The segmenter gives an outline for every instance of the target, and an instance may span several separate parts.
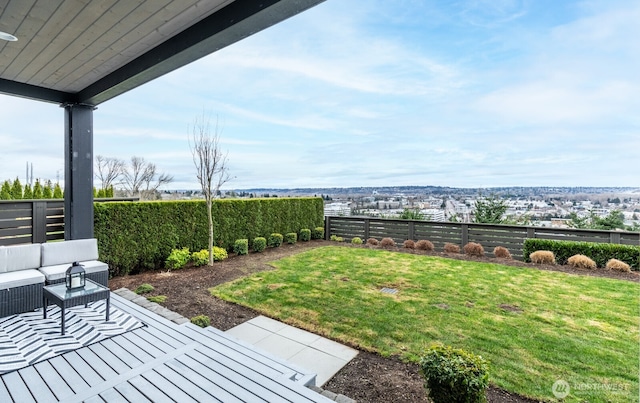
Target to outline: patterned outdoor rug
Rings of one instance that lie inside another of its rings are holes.
[[[110,320],[105,322],[106,301],[100,301],[89,304],[86,309],[83,305],[67,309],[65,317],[66,327],[65,336],[61,335],[61,320],[60,309],[56,306],[49,306],[47,312],[47,319],[43,319],[41,310],[0,318],[0,374],[19,369],[56,356],[88,345],[144,326],[142,322],[112,306],[110,308]]]

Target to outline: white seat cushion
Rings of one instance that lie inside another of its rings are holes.
[[[4,247],[0,249],[0,273],[26,270],[27,269],[36,269],[40,267],[41,253],[41,248],[40,244],[27,244],[23,245],[19,245]]]
[[[45,276],[47,281],[50,282],[66,278],[65,277],[66,271],[71,265],[71,263],[66,263],[64,264],[54,265],[50,266],[40,267],[39,270]],[[104,271],[108,271],[108,266],[106,263],[95,260],[91,260],[89,261],[83,261],[79,262],[84,268],[86,274]]]
[[[41,245],[42,251],[42,257],[40,266],[44,267],[65,264],[69,265],[74,262],[90,261],[98,259],[98,248],[96,239],[80,239],[78,240],[71,240],[60,242],[54,242],[44,243]]]
[[[0,289],[9,289],[24,286],[42,283],[44,285],[45,280],[45,276],[39,271],[34,269],[27,269],[29,270],[11,271],[13,272],[0,273]]]

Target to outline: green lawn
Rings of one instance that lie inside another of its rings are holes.
[[[526,396],[553,401],[552,384],[561,378],[570,384],[572,392],[564,401],[615,402],[638,401],[640,285],[631,282],[483,263],[366,249],[332,246],[315,249],[274,262],[277,270],[260,273],[211,289],[212,295],[247,306],[296,326],[385,355],[399,355],[414,362],[433,341],[468,350],[490,360],[490,381],[500,387]],[[399,289],[396,295],[383,294],[379,290],[383,287]]]

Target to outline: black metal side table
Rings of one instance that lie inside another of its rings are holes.
[[[86,308],[88,303],[101,300],[106,299],[106,316],[105,320],[109,321],[110,299],[110,289],[86,278],[86,283],[84,288],[68,290],[65,283],[51,285],[43,287],[43,318],[47,319],[47,306],[51,303],[57,305],[61,310],[61,335],[65,335],[65,310],[66,308],[84,304]]]

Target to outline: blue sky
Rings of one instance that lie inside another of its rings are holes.
[[[127,159],[134,155],[143,157],[176,178],[170,188],[198,189],[188,143],[189,127],[203,111],[220,122],[222,146],[228,152],[231,180],[227,189],[409,185],[432,185],[461,187],[532,186],[640,186],[640,1],[544,1],[488,0],[443,2],[427,0],[329,0],[308,11],[99,106],[94,113],[94,154]],[[63,174],[63,110],[58,106],[0,95],[0,140],[3,150],[0,162],[0,178],[24,178],[26,161],[33,162],[36,177],[53,179]]]

